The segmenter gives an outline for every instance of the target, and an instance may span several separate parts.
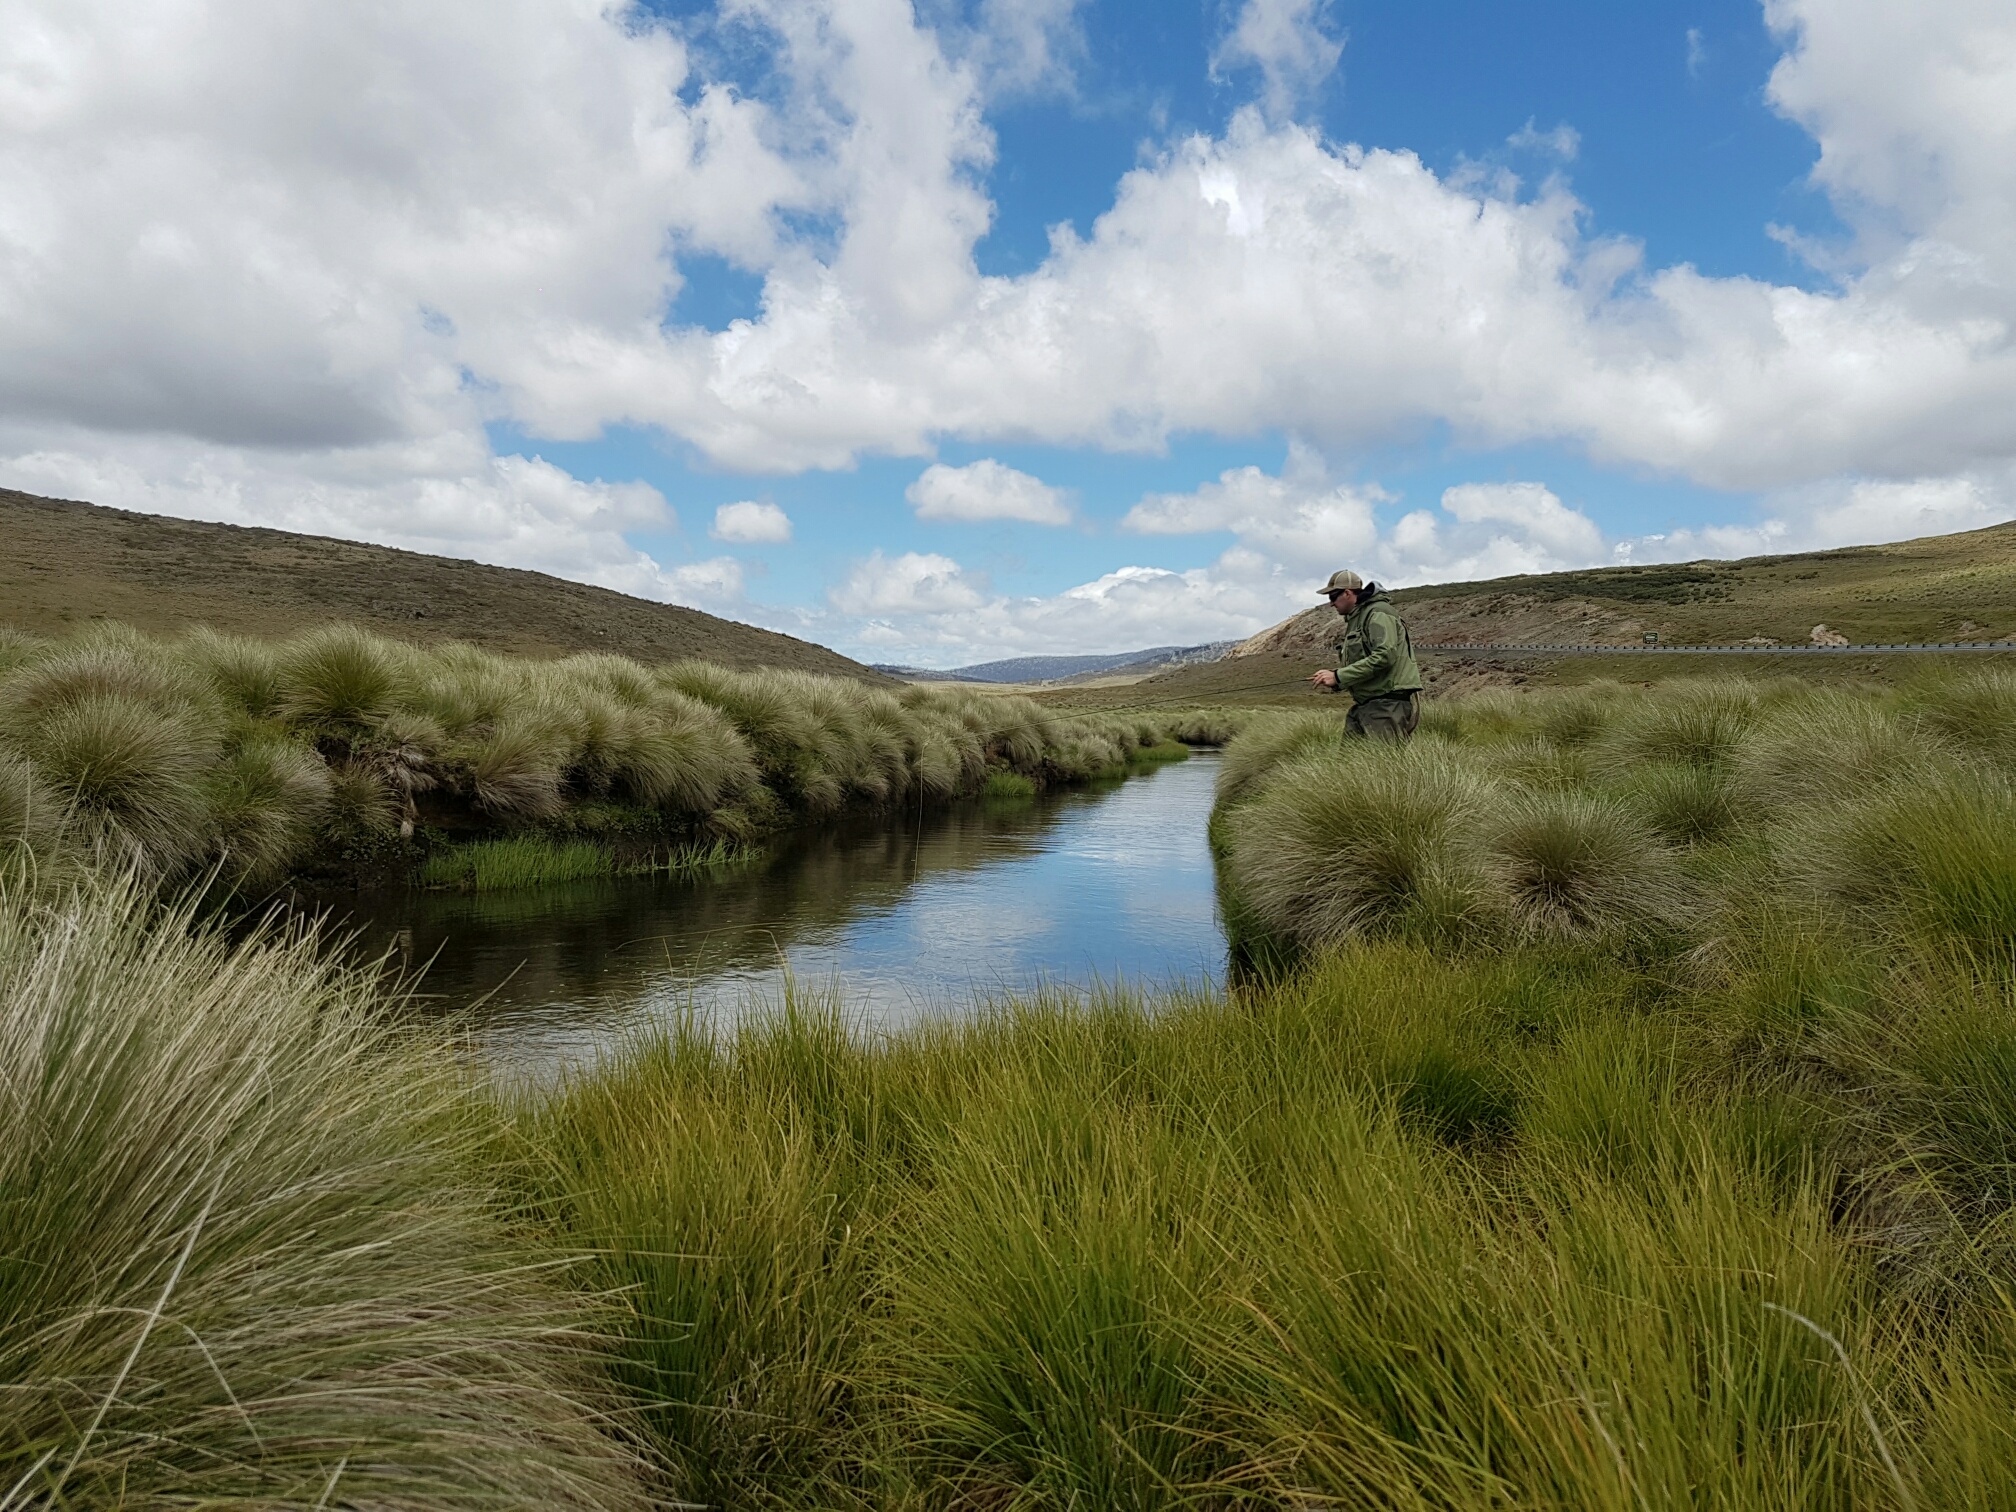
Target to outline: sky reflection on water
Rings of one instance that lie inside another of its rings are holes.
[[[1225,961],[1205,830],[1218,761],[1207,754],[1104,789],[1066,792],[1011,806],[973,802],[911,822],[854,823],[790,838],[765,865],[715,880],[638,878],[480,897],[420,892],[379,895],[347,904],[366,950],[390,949],[405,967],[428,963],[422,986],[430,1002],[453,1011],[478,1003],[472,1022],[490,1052],[524,1065],[578,1060],[643,1024],[691,1009],[716,1020],[781,1002],[787,976],[806,986],[838,986],[850,1013],[878,1026],[969,1010],[985,998],[1045,984],[1078,990],[1102,983],[1216,985]]]

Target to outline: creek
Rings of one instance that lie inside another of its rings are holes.
[[[639,876],[491,894],[402,891],[348,897],[334,913],[367,953],[385,953],[418,983],[421,1007],[459,1013],[486,1054],[531,1073],[582,1060],[651,1022],[691,1011],[718,1024],[783,1003],[787,986],[837,993],[850,1020],[872,1029],[974,1009],[1009,994],[1050,988],[1079,993],[1106,985],[1215,987],[1226,961],[1206,834],[1218,758],[1198,754],[1125,781],[1007,801],[973,800],[917,815],[848,820],[783,837],[758,861],[711,875]]]

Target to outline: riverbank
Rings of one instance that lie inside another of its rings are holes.
[[[415,646],[339,625],[275,642],[200,632],[168,640],[113,626],[55,642],[0,632],[0,845],[24,845],[41,856],[87,856],[170,883],[202,875],[255,894],[298,878],[329,885],[424,879],[460,886],[550,878],[609,872],[683,864],[841,813],[946,804],[1001,780],[1038,787],[1087,781],[1167,756],[1193,721],[1178,712],[1060,717],[1027,700],[918,687],[889,690],[841,678],[780,671],[736,672],[696,661],[653,667],[608,654],[544,661],[498,656],[461,645]]]

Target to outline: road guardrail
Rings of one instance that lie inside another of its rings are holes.
[[[1418,643],[1416,650],[1442,653],[1461,652],[1495,654],[1510,653],[1659,655],[1663,654],[1846,655],[1881,653],[1974,652],[2016,652],[2016,639],[1990,642],[1917,643],[1880,643],[1837,645],[1772,645],[1544,643]]]

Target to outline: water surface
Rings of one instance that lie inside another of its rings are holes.
[[[925,1015],[966,1012],[986,999],[1039,986],[1216,984],[1225,958],[1205,831],[1218,761],[1205,754],[1117,784],[1007,804],[972,801],[916,819],[856,821],[785,838],[762,863],[715,877],[638,877],[490,895],[414,892],[371,895],[344,903],[368,950],[391,949],[402,967],[425,967],[421,985],[430,1005],[468,1011],[486,1048],[513,1062],[576,1060],[652,1019],[691,1010],[719,1019],[781,1001],[787,979],[840,991],[852,1015],[891,1027]]]

